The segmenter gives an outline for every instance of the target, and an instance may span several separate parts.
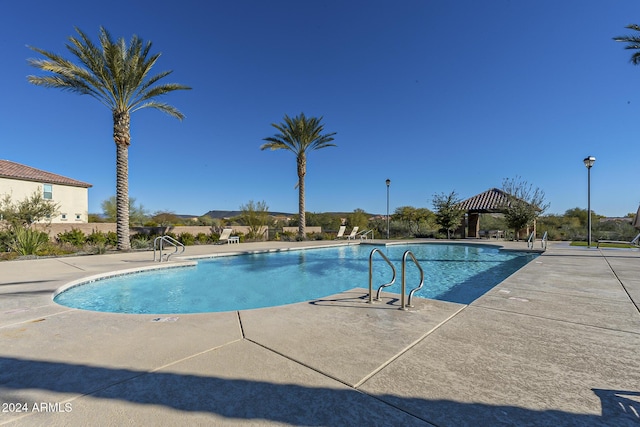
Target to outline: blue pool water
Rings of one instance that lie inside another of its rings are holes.
[[[156,270],[116,276],[72,287],[53,298],[57,303],[74,308],[105,312],[163,314],[194,313],[231,311],[281,305],[317,299],[357,287],[368,288],[369,256],[373,245],[353,245],[337,247],[209,258],[198,261],[197,266]],[[382,291],[400,293],[402,255],[410,249],[419,261],[425,273],[425,286],[414,296],[463,303],[470,303],[536,257],[535,253],[502,251],[493,246],[452,244],[381,245],[379,249],[395,264],[397,272],[396,284]],[[391,269],[377,253],[373,259],[373,291],[391,279]],[[419,284],[419,271],[410,260],[407,264],[407,292]]]

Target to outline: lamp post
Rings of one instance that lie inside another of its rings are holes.
[[[592,239],[591,230],[591,218],[590,195],[590,171],[595,162],[596,158],[592,156],[587,156],[583,161],[588,171],[588,213],[587,224],[588,222],[587,239],[588,247],[590,247]]]
[[[389,216],[389,189],[391,181],[390,179],[386,179],[387,195],[387,208],[386,212],[387,226],[387,240],[389,240],[389,231],[390,227]]]

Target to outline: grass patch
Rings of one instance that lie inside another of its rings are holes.
[[[601,248],[635,248],[637,247],[632,245],[621,243],[602,243],[598,245],[598,243],[596,242],[592,242],[591,246],[595,247],[598,246]],[[572,241],[569,246],[576,246],[585,247],[587,246],[587,242],[581,241]]]

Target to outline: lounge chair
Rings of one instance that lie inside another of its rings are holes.
[[[640,248],[640,234],[638,234],[635,238],[630,241],[626,241],[606,240],[598,240],[597,245],[598,249],[600,245],[602,243],[622,244],[625,244],[639,248]]]
[[[340,226],[335,240],[344,238],[344,234],[346,227],[347,226]]]
[[[355,239],[359,228],[360,227],[356,226],[351,230],[351,232],[347,237],[348,240]]]
[[[217,244],[221,244],[226,243],[228,244],[233,243],[239,243],[239,237],[237,236],[231,236],[231,234],[233,230],[231,229],[223,229],[222,233],[221,233],[218,241]]]
[[[373,239],[373,230],[367,229],[368,230],[364,230],[358,233],[357,236],[358,237],[362,240],[364,240],[368,239],[368,236],[370,233]]]

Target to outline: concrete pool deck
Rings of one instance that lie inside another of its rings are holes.
[[[354,277],[354,290],[318,300],[286,306],[236,312],[183,315],[129,315],[90,312],[63,307],[52,302],[52,292],[68,282],[96,274],[153,265],[151,252],[141,252],[0,262],[0,425],[32,426],[119,425],[152,425],[459,426],[496,425],[567,426],[639,426],[640,418],[640,251],[573,247],[552,241],[546,252],[469,305],[418,299],[415,308],[401,312],[393,295],[386,293],[383,301],[369,306],[365,298],[368,277]],[[329,242],[273,243],[186,247],[186,257],[218,252],[244,251],[325,245]],[[526,243],[498,242],[507,249],[526,249]]]

